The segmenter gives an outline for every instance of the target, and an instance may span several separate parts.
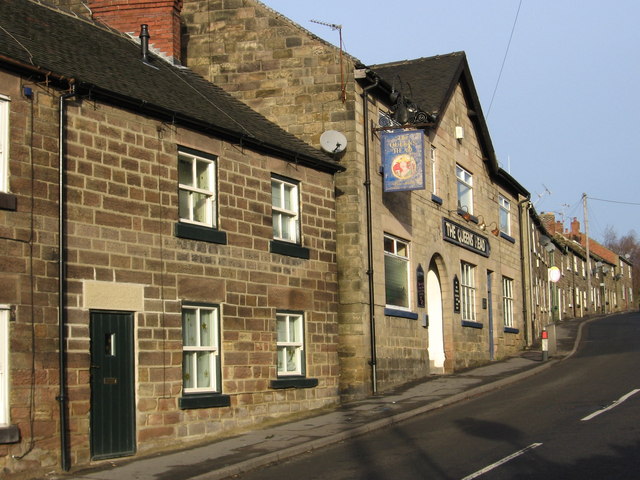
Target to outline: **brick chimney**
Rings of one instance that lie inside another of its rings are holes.
[[[571,223],[571,234],[574,235],[580,235],[580,222],[576,219],[578,218],[574,217]]]
[[[555,232],[556,224],[555,216],[553,213],[543,212],[538,215],[542,224],[547,231],[551,234],[557,233]]]
[[[150,37],[149,44],[164,55],[180,62],[181,45],[180,36],[181,30],[180,15],[184,0],[89,0],[89,5],[94,19],[100,21],[121,32],[128,33],[137,38],[140,34],[141,24],[148,24]]]

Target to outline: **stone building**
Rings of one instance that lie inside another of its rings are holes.
[[[329,156],[295,137],[186,68],[165,61],[148,50],[144,29],[140,40],[36,2],[1,0],[0,59],[0,469],[2,477],[89,465],[103,459],[172,449],[337,403],[339,399],[335,173],[344,169]]]
[[[516,351],[524,344],[525,333],[522,318],[522,277],[519,203],[529,194],[498,165],[464,53],[392,65],[368,66],[312,34],[256,0],[241,0],[219,3],[189,0],[175,3],[183,23],[181,62],[221,87],[304,141],[320,146],[323,133],[342,139],[332,153],[346,170],[336,175],[337,243],[339,278],[339,350],[341,369],[341,392],[344,399],[359,397],[435,373],[447,372],[497,359]],[[389,193],[383,187],[381,137],[390,117],[396,122],[395,102],[388,98],[392,92],[420,106],[424,118],[411,118],[425,148],[423,162],[426,182],[422,190]],[[467,188],[464,202],[457,194],[459,188]],[[174,28],[167,15],[164,28]],[[94,8],[106,2],[93,0]],[[393,290],[404,293],[394,298]],[[402,86],[394,81],[399,75]]]

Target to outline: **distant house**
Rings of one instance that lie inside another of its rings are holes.
[[[190,70],[164,60],[148,50],[144,28],[140,40],[31,0],[1,0],[0,59],[0,438],[0,470],[7,475],[89,465],[93,461],[183,446],[235,430],[338,403],[339,399],[335,173],[344,169],[332,157],[294,137]]]

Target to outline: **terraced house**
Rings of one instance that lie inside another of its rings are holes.
[[[84,467],[111,458],[147,454],[189,445],[391,389],[419,379],[487,363],[539,344],[541,331],[552,322],[592,312],[586,294],[604,283],[598,307],[632,308],[631,266],[624,258],[586,250],[580,240],[557,234],[532,207],[527,190],[499,165],[464,52],[371,66],[315,36],[257,0],[55,0],[56,9],[35,0],[0,0],[0,469],[6,475]],[[589,258],[602,269],[590,277]],[[559,281],[551,281],[552,268],[560,269]]]
[[[0,43],[0,305],[0,476],[87,465],[92,461],[171,448],[338,402],[338,353],[335,173],[343,169],[331,157],[296,138],[189,70],[150,53],[144,27],[135,39],[101,25],[30,0],[1,0]]]

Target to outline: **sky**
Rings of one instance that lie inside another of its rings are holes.
[[[344,50],[367,65],[426,57],[465,50],[499,164],[531,193],[531,199],[537,212],[551,212],[569,228],[572,219],[577,218],[585,232],[583,193],[586,195],[588,233],[591,238],[602,242],[607,228],[612,229],[618,237],[634,232],[640,235],[640,196],[635,195],[640,179],[640,134],[634,130],[640,127],[640,2],[636,0],[470,0],[404,0],[395,2],[376,0],[262,0],[265,4],[332,44],[339,45],[339,31],[310,20],[341,26]]]

